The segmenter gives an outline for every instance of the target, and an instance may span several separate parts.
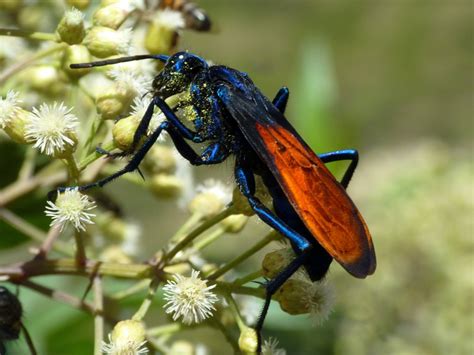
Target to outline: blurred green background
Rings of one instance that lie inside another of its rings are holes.
[[[261,90],[271,98],[282,85],[289,86],[291,93],[287,116],[316,152],[357,147],[362,158],[349,190],[371,229],[378,259],[378,267],[374,275],[365,280],[354,279],[334,262],[328,279],[335,287],[336,299],[334,311],[325,323],[313,326],[307,317],[286,315],[274,304],[265,326],[265,337],[276,336],[289,354],[472,354],[474,350],[473,286],[474,282],[473,244],[474,178],[473,160],[473,2],[469,0],[434,1],[325,1],[305,0],[268,1],[199,1],[217,26],[212,34],[184,33],[180,47],[197,53],[206,58],[247,72]],[[85,349],[91,349],[92,319],[75,311],[24,290],[22,294],[26,310],[25,318],[31,332],[49,354],[84,354]],[[124,204],[127,216],[144,224],[143,239],[147,247],[157,249],[187,216],[176,208],[174,202],[158,201],[142,190],[123,181],[107,188]],[[254,219],[241,235],[224,237],[204,254],[208,259],[219,264],[235,256],[235,250],[266,234],[266,226]],[[208,345],[214,355],[230,352],[222,338],[212,331],[190,332],[188,339]],[[213,175],[232,183],[232,163],[225,163],[215,168],[194,168],[198,180]],[[53,287],[64,287],[79,296],[85,285],[69,281],[66,285],[42,278]],[[264,252],[241,267],[242,272],[254,270]],[[1,260],[15,260],[15,249],[0,253]],[[131,313],[139,300],[129,300]],[[21,349],[22,344],[13,344],[12,353]],[[150,318],[161,317],[161,307]],[[334,173],[340,174],[342,166],[335,166]],[[41,316],[47,308],[49,320]],[[71,342],[78,345],[74,350],[69,348]]]

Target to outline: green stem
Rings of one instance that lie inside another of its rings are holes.
[[[82,171],[90,164],[101,157],[103,157],[103,155],[95,151],[93,152],[87,156],[80,162],[78,167],[79,171]],[[101,147],[105,150],[110,151],[116,148],[114,143],[115,142],[111,141],[106,143]]]
[[[68,169],[69,176],[69,180],[73,181],[74,183],[78,183],[80,174],[76,161],[73,155],[69,153],[64,159],[65,162]]]
[[[143,290],[148,287],[151,281],[151,280],[146,279],[138,282],[126,289],[115,293],[109,296],[111,298],[115,300],[120,300],[139,292]]]
[[[48,239],[46,234],[35,226],[29,223],[9,210],[5,208],[0,208],[0,218],[13,227],[30,238],[42,244]],[[60,241],[56,241],[52,247],[57,251],[66,255],[70,256],[73,254],[70,247],[65,243]]]
[[[105,263],[87,260],[83,266],[78,266],[75,259],[34,259],[26,262],[3,266],[0,266],[0,276],[6,276],[13,280],[20,280],[36,276],[46,275],[61,274],[90,276],[101,275],[111,276],[115,277],[136,279],[151,278],[154,273],[154,267],[150,265],[136,264]]]
[[[225,234],[226,230],[226,228],[220,225],[216,229],[212,231],[208,234],[204,236],[194,244],[194,249],[198,250],[202,250],[203,249],[215,241],[223,235]]]
[[[103,294],[101,278],[98,274],[93,280],[94,296],[94,355],[102,355],[102,342],[104,338],[104,331],[103,302]]]
[[[56,45],[42,50],[36,53],[35,55],[13,65],[3,71],[0,75],[0,83],[5,83],[7,79],[29,66],[35,62],[59,51],[65,49],[68,45],[65,43],[61,43]]]
[[[182,323],[174,322],[176,323],[166,324],[168,325],[159,326],[148,329],[146,333],[148,337],[158,337],[162,335],[175,333],[179,331],[185,327]]]
[[[75,230],[74,237],[76,245],[76,252],[75,256],[76,262],[79,267],[83,267],[85,265],[86,259],[86,254],[82,236],[80,232]]]
[[[170,243],[175,243],[179,241],[198,223],[202,220],[203,216],[201,213],[193,213],[180,227],[176,232],[170,239]]]
[[[241,316],[237,305],[234,299],[230,293],[223,294],[229,306],[229,309],[238,326],[240,330],[241,331],[245,330],[247,327]]]
[[[31,147],[28,147],[21,167],[18,174],[18,180],[25,181],[31,178],[35,165],[35,159],[37,155],[37,150]]]
[[[140,307],[137,312],[133,315],[132,319],[138,321],[142,321],[149,309],[155,296],[157,290],[161,280],[157,277],[155,277],[151,282],[149,288],[149,290],[147,296],[143,301]]]
[[[273,240],[275,240],[275,233],[271,232],[260,241],[243,253],[228,263],[221,267],[209,276],[208,275],[208,279],[216,279],[235,267],[235,266],[239,264],[260,250]]]
[[[233,286],[241,286],[256,279],[261,277],[263,274],[262,270],[258,270],[258,271],[253,272],[246,275],[240,278],[235,279],[232,283]]]
[[[12,29],[0,28],[0,36],[20,37],[32,40],[58,41],[57,40],[57,36],[53,33],[35,32],[16,29]]]
[[[198,236],[208,229],[221,221],[230,215],[235,211],[231,205],[224,210],[220,213],[207,220],[200,225],[192,231],[184,238],[179,242],[175,246],[170,252],[165,255],[165,262],[171,261],[178,252],[182,250]]]

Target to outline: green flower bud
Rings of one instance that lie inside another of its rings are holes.
[[[90,4],[90,0],[66,0],[66,2],[69,6],[74,7],[78,9],[82,10],[86,9],[89,5]]]
[[[129,29],[119,30],[114,30],[110,28],[101,26],[97,26],[91,28],[86,35],[83,42],[87,47],[91,53],[93,55],[99,58],[104,58],[115,55],[126,53],[129,49],[131,37],[131,32]]]
[[[93,15],[93,22],[94,26],[102,26],[114,29],[115,30],[119,28],[127,18],[130,12],[130,11],[120,4],[116,3],[117,4],[111,4],[104,7],[100,7]]]
[[[263,275],[268,278],[272,279],[278,275],[295,257],[295,255],[291,248],[285,248],[283,249],[275,250],[265,255],[264,259],[262,261],[262,267]]]
[[[92,70],[91,68],[71,69],[69,65],[76,63],[83,63],[91,61],[91,56],[88,50],[85,46],[81,45],[73,45],[67,47],[65,51],[63,56],[61,66],[63,70],[69,77],[69,78],[77,80],[88,73]]]
[[[279,303],[282,310],[292,315],[304,314],[310,312],[310,305],[306,301],[306,297],[304,297],[307,293],[307,289],[311,287],[311,283],[298,278],[289,278],[280,288],[275,296]]]
[[[118,83],[116,83],[113,85],[103,93],[97,96],[96,100],[96,104],[97,110],[101,115],[102,119],[107,120],[111,120],[119,118],[120,116],[128,110],[135,95],[135,92],[129,88]],[[134,116],[129,116],[129,125],[131,121],[136,121],[138,127],[138,119]]]
[[[175,172],[177,164],[175,153],[171,147],[163,145],[159,145],[155,144],[150,150],[146,156],[143,163],[144,169],[153,174],[164,173],[171,174]]]
[[[58,69],[50,65],[39,65],[25,70],[23,74],[24,82],[28,83],[32,89],[47,95],[56,96],[65,91],[65,83]]]
[[[179,340],[174,342],[171,347],[167,353],[167,354],[172,355],[193,355],[195,354],[195,350],[193,344],[189,342],[183,340]]]
[[[145,48],[151,53],[170,53],[176,44],[178,36],[178,30],[184,28],[185,24],[181,13],[176,11],[166,10],[157,12],[156,16],[152,22],[148,27],[145,37]]]
[[[164,174],[156,174],[149,180],[148,185],[150,189],[157,197],[162,198],[173,198],[179,196],[182,190],[183,186],[182,182],[179,178],[174,175]]]
[[[237,212],[246,216],[251,216],[255,213],[248,202],[248,200],[240,191],[238,187],[236,187],[233,191],[232,199],[233,205],[235,209]]]
[[[25,138],[25,125],[28,121],[28,118],[30,113],[23,109],[19,108],[14,111],[5,125],[4,130],[10,138],[14,141],[18,143],[23,144],[31,143],[31,141]]]
[[[115,145],[117,147],[123,151],[128,151],[130,148],[133,142],[134,135],[137,129],[140,122],[133,116],[129,116],[116,122],[112,130],[112,134]]]
[[[140,321],[130,320],[125,320],[116,324],[110,336],[111,344],[103,347],[106,353],[127,354],[134,354],[143,353],[145,349],[144,346],[146,339],[146,331],[144,325]]]
[[[57,27],[56,31],[61,41],[65,42],[69,44],[77,44],[81,43],[85,36],[84,15],[82,12],[74,8],[73,9],[66,11],[63,17],[59,23]]]
[[[224,219],[221,223],[224,227],[228,233],[237,233],[241,231],[246,224],[248,220],[248,217],[242,214],[236,214],[228,217]]]
[[[240,350],[244,353],[256,353],[258,344],[258,337],[256,332],[255,329],[249,328],[248,327],[243,330],[241,330],[241,331],[238,342]]]
[[[78,141],[77,133],[74,131],[69,131],[64,134],[67,138],[69,138],[72,143],[73,144],[67,144],[65,145],[63,150],[57,149],[56,149],[52,155],[54,157],[59,159],[63,159],[68,157],[72,155],[75,151],[77,147]]]

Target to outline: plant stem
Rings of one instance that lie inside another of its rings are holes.
[[[84,267],[78,266],[75,259],[34,259],[29,261],[0,267],[0,276],[7,276],[14,281],[36,276],[58,274],[81,275],[85,276],[104,275],[122,278],[140,279],[147,278],[151,278],[154,273],[154,267],[150,265],[138,264],[105,263],[86,260]]]
[[[79,171],[82,171],[90,164],[101,157],[103,157],[103,155],[95,151],[88,155],[80,162],[78,167]],[[108,151],[115,149],[115,144],[111,141],[106,143],[101,147],[104,149]]]
[[[148,287],[151,281],[151,280],[146,279],[138,282],[126,289],[115,293],[109,296],[111,298],[115,300],[120,300],[139,292],[143,290]]]
[[[221,225],[219,225],[216,229],[204,236],[194,244],[194,249],[198,250],[202,250],[203,249],[215,241],[222,236],[226,232],[226,228],[225,228]]]
[[[31,178],[32,174],[34,170],[35,160],[37,154],[37,150],[32,148],[33,147],[28,147],[26,150],[25,158],[24,159],[21,167],[18,174],[18,180],[21,181],[26,181]]]
[[[46,48],[36,53],[35,55],[13,65],[3,71],[0,75],[0,83],[4,83],[11,77],[17,73],[21,71],[35,62],[54,53],[64,49],[68,46],[66,43],[61,43],[54,46]]]
[[[170,239],[170,243],[175,243],[179,241],[198,223],[202,220],[203,216],[201,213],[193,213],[180,227],[176,232]]]
[[[273,240],[275,240],[275,233],[271,232],[257,243],[242,254],[237,257],[217,270],[215,272],[208,276],[208,279],[216,279],[235,267],[235,266],[239,264],[260,250]]]
[[[57,36],[53,33],[38,32],[28,31],[16,29],[12,29],[0,28],[0,36],[20,37],[32,40],[58,41],[57,40]]]
[[[98,274],[93,280],[94,298],[94,351],[94,355],[102,355],[102,344],[104,336],[104,328],[103,305],[103,294],[101,278]]]
[[[157,277],[154,277],[150,283],[149,289],[148,293],[146,297],[143,301],[140,307],[137,312],[133,315],[132,319],[137,321],[141,321],[144,317],[148,311],[151,305],[156,292],[161,280]]]
[[[233,214],[233,210],[232,206],[228,206],[225,210],[209,219],[204,222],[192,231],[184,238],[179,242],[175,246],[170,252],[165,255],[165,262],[171,261],[174,256],[191,242],[198,236],[205,231],[214,225],[218,223],[230,215]]]
[[[233,286],[241,286],[262,276],[263,275],[262,270],[258,270],[258,271],[253,272],[246,275],[240,278],[235,279],[232,283]]]
[[[79,182],[79,177],[80,173],[75,159],[73,155],[69,154],[68,156],[63,159],[66,163],[67,169],[68,167],[69,180],[75,183]]]
[[[154,327],[147,330],[147,336],[153,337],[157,337],[166,334],[171,334],[179,331],[185,327],[182,323],[175,322],[175,323],[168,324],[161,326]]]

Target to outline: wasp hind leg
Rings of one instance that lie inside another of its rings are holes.
[[[345,160],[350,160],[351,162],[344,175],[340,182],[343,187],[347,189],[349,183],[357,167],[359,158],[358,151],[351,149],[342,150],[325,153],[318,155],[321,160],[325,163],[327,163]]]

